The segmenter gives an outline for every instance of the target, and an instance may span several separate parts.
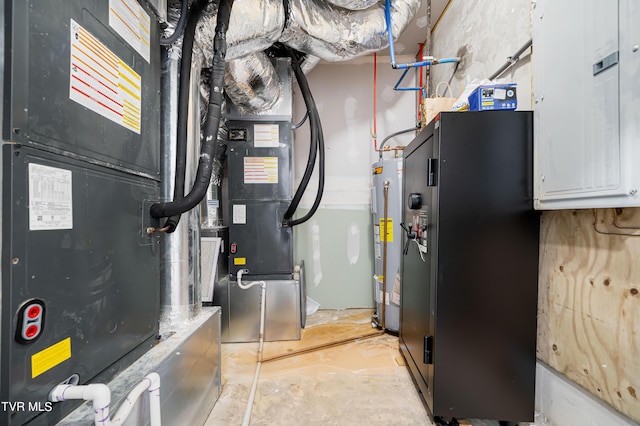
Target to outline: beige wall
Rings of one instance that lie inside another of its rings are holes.
[[[326,309],[374,307],[373,290],[373,226],[370,207],[371,199],[371,164],[376,161],[371,133],[373,126],[373,65],[372,56],[344,63],[321,63],[311,70],[307,76],[322,122],[325,143],[326,161],[325,189],[322,204],[312,219],[294,228],[296,261],[305,260],[308,295]],[[390,133],[415,126],[416,99],[413,93],[393,91],[393,87],[402,72],[391,69],[388,58],[380,58],[377,68],[377,125],[379,141]],[[295,133],[295,178],[297,187],[307,162],[309,142],[308,122]],[[315,172],[300,205],[298,216],[302,216],[313,204],[317,187],[317,172]],[[305,107],[300,94],[296,92],[294,100],[294,120],[298,121],[304,116]],[[413,136],[407,135],[393,140],[390,145],[408,143]],[[410,76],[405,83],[413,84]]]

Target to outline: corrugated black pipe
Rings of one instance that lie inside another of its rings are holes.
[[[323,194],[325,174],[325,165],[324,144],[322,128],[318,111],[306,78],[301,68],[299,60],[293,51],[289,48],[286,49],[292,59],[292,67],[307,109],[310,121],[311,138],[309,159],[307,165],[304,176],[288,209],[284,215],[283,226],[292,227],[303,223],[311,218],[319,206]],[[319,152],[319,180],[317,193],[313,205],[307,214],[301,218],[293,220],[291,219],[309,182],[315,163],[316,151]]]
[[[176,216],[190,210],[200,202],[206,193],[212,174],[212,159],[220,157],[219,149],[224,149],[224,145],[216,144],[221,115],[221,108],[223,101],[223,94],[226,48],[227,50],[226,35],[228,28],[233,0],[221,0],[218,8],[214,42],[214,49],[208,110],[202,132],[201,152],[195,180],[191,190],[184,198],[164,203],[157,203],[151,206],[151,215],[155,218]]]

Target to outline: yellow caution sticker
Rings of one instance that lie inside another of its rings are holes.
[[[383,170],[383,167],[379,166],[380,167],[376,167],[373,169],[373,173],[374,175],[381,174]]]
[[[32,379],[60,364],[71,357],[71,338],[67,338],[31,356],[32,372]]]
[[[390,243],[391,242],[393,242],[393,219],[391,218],[387,218],[386,235],[386,241]],[[380,218],[379,224],[380,228],[381,242],[384,242],[384,238],[383,240],[382,235],[384,232],[384,218]]]
[[[234,258],[234,265],[246,265],[246,258],[242,257],[243,258]]]

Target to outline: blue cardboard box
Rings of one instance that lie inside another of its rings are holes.
[[[515,110],[517,107],[516,84],[499,84],[497,85],[483,85],[478,87],[468,98],[470,111],[499,110]]]

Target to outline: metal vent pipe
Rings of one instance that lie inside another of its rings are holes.
[[[160,320],[162,324],[171,325],[186,321],[198,315],[201,303],[199,259],[200,255],[199,216],[199,209],[192,209],[179,224],[175,232],[164,235],[161,241],[161,284],[160,299],[161,311]],[[162,49],[161,106],[161,164],[162,176],[161,197],[162,201],[169,201],[173,198],[175,173],[178,103],[179,71],[181,59],[179,47],[174,46],[169,49]],[[198,154],[199,137],[199,111],[198,78],[192,78],[190,89],[190,107],[188,132],[187,171],[185,182],[192,182]],[[194,60],[191,75],[200,77],[200,61]]]

